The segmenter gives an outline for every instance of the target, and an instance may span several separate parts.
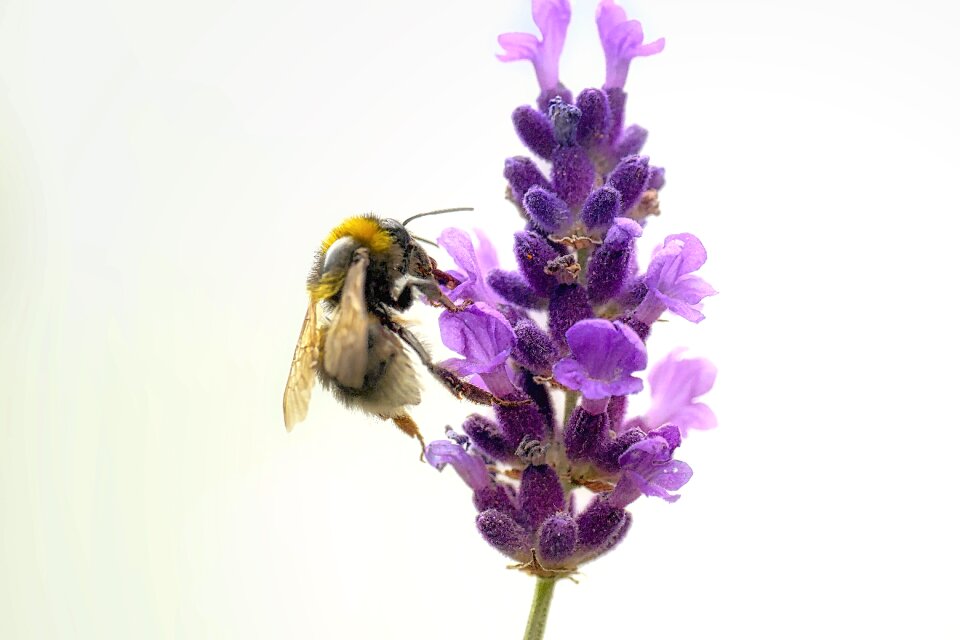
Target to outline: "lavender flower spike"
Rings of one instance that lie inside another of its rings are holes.
[[[702,244],[693,234],[675,234],[667,237],[662,246],[655,249],[649,266],[642,280],[648,291],[640,305],[633,313],[633,320],[651,325],[666,309],[692,322],[698,323],[705,318],[699,307],[703,298],[717,293],[709,284],[693,273],[705,263],[707,256]]]
[[[566,332],[566,338],[572,355],[561,360],[553,368],[555,379],[569,388],[580,391],[586,400],[601,400],[617,395],[627,395],[641,391],[644,382],[630,374],[646,368],[647,356],[644,344],[632,329],[622,323],[601,319],[587,319],[577,323]]]
[[[499,36],[498,41],[505,52],[497,55],[498,59],[505,62],[521,60],[529,60],[533,63],[541,91],[552,91],[559,86],[559,59],[564,43],[571,15],[569,0],[532,0],[533,18],[542,35],[542,41],[529,33],[506,33]]]
[[[606,59],[606,78],[604,89],[622,89],[625,84],[631,60],[636,57],[653,55],[662,51],[665,44],[664,37],[649,43],[643,43],[644,35],[641,23],[636,20],[628,20],[625,11],[612,0],[601,0],[596,11],[596,21]]]

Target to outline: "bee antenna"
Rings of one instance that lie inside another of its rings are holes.
[[[411,237],[416,240],[433,246],[439,248],[441,247],[436,243],[432,241],[422,237],[414,235],[411,234]]]
[[[471,207],[461,207],[459,208],[451,208],[435,210],[416,214],[408,218],[401,223],[404,227],[409,223],[414,220],[422,217],[446,213],[455,212],[473,211],[475,209]]]

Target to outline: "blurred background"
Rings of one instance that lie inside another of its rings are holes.
[[[468,490],[450,469],[440,474],[418,461],[419,448],[390,425],[353,413],[318,393],[307,421],[286,434],[279,402],[306,303],[303,282],[318,243],[343,216],[370,211],[398,218],[437,207],[474,206],[477,212],[418,220],[417,233],[434,238],[446,226],[483,227],[512,267],[511,234],[521,223],[503,196],[502,159],[525,152],[513,133],[509,113],[538,94],[530,65],[495,61],[497,33],[535,30],[523,0],[317,3],[216,0],[163,2],[0,0],[0,636],[7,638],[480,638],[521,636],[534,584],[480,539]],[[957,381],[953,241],[958,138],[956,7],[933,0],[912,3],[623,0],[651,38],[667,37],[666,51],[631,66],[627,118],[652,132],[645,151],[668,170],[661,215],[646,228],[641,254],[672,232],[690,231],[702,238],[710,257],[701,274],[722,293],[706,301],[704,322],[659,325],[648,346],[654,361],[680,344],[717,362],[721,374],[707,401],[720,418],[717,430],[692,434],[678,454],[696,473],[674,506],[647,498],[634,504],[635,527],[621,547],[558,586],[547,637],[798,638],[945,638],[958,636],[957,418],[951,392]],[[575,1],[560,77],[574,91],[602,84],[604,67],[590,2]],[[429,440],[473,411],[427,381],[425,401],[414,414]],[[412,313],[442,359],[433,309],[419,306]]]

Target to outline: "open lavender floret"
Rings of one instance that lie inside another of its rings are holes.
[[[665,184],[665,171],[640,154],[648,133],[636,125],[624,127],[625,83],[631,59],[661,52],[664,39],[645,44],[642,27],[611,0],[600,1],[596,20],[607,62],[603,89],[584,89],[576,98],[559,82],[559,59],[570,18],[568,0],[533,0],[534,19],[543,37],[517,33],[500,36],[503,61],[531,60],[541,88],[536,106],[520,106],[513,112],[513,123],[521,141],[537,159],[513,157],[506,160],[507,195],[526,224],[513,237],[518,271],[499,270],[491,242],[479,233],[476,245],[465,232],[449,228],[438,240],[457,264],[452,272],[462,284],[449,292],[451,298],[474,302],[465,312],[444,312],[439,323],[444,344],[462,356],[443,363],[501,397],[528,403],[495,407],[494,416],[470,415],[451,439],[431,442],[426,459],[438,469],[450,464],[472,490],[479,532],[490,545],[517,562],[516,567],[541,577],[567,575],[616,546],[628,532],[632,518],[625,508],[643,495],[674,502],[693,472],[673,455],[690,430],[714,428],[716,420],[710,409],[696,399],[711,389],[717,371],[706,359],[682,358],[678,349],[654,366],[646,380],[652,402],[642,416],[627,417],[627,397],[643,391],[648,342],[654,325],[667,312],[693,322],[703,321],[702,300],[716,292],[696,274],[707,258],[703,244],[692,234],[671,235],[653,248],[649,262],[640,262],[636,247],[650,217],[660,214],[658,194]],[[560,415],[552,400],[556,390],[565,392],[566,410]],[[581,509],[575,503],[574,490],[593,493]]]

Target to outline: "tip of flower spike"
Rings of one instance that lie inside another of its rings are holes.
[[[550,102],[548,111],[548,115],[553,126],[554,137],[558,144],[565,146],[569,146],[575,143],[577,135],[577,129],[582,113],[579,108],[567,103],[561,97],[555,97]]]

